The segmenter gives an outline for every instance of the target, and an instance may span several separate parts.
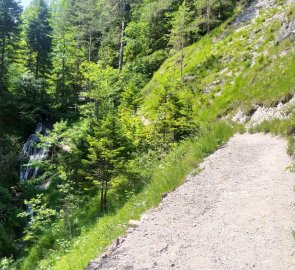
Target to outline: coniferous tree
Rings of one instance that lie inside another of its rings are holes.
[[[52,15],[51,24],[53,29],[52,50],[52,62],[53,68],[52,77],[54,88],[53,92],[55,92],[56,102],[64,107],[67,104],[75,103],[78,95],[82,87],[81,85],[82,75],[79,69],[79,65],[83,58],[83,52],[77,45],[76,33],[78,30],[74,23],[75,21],[75,15],[72,6],[74,4],[72,0],[57,0],[52,3]]]
[[[125,31],[131,19],[131,10],[133,6],[138,4],[142,2],[142,0],[109,0],[104,2],[104,6],[102,9],[101,17],[100,21],[101,21],[102,36],[100,53],[100,59],[105,60],[107,64],[119,69],[120,72],[123,68],[124,60],[124,52],[126,44],[125,37]]]
[[[178,1],[168,0],[164,0],[159,2],[151,0],[147,0],[143,6],[139,4],[134,6],[132,14],[132,20],[126,29],[126,40],[125,57],[128,62],[134,61],[137,58],[142,58],[146,56],[149,56],[155,52],[161,50],[166,50],[168,44],[167,39],[170,29],[170,14],[178,9],[179,4]]]
[[[193,31],[197,32],[197,29],[195,29],[192,23],[193,19],[193,13],[190,9],[186,2],[185,0],[179,8],[178,12],[176,12],[172,20],[172,30],[171,30],[169,42],[172,47],[173,50],[182,52],[179,60],[180,66],[180,77],[182,80],[183,74],[183,63],[185,55],[184,54],[184,47],[187,45],[189,37]]]
[[[36,0],[33,4],[36,11],[33,17],[30,19],[27,31],[27,43],[30,50],[33,55],[34,67],[31,67],[32,71],[34,71],[36,79],[43,78],[41,79],[45,80],[46,76],[50,69],[51,63],[50,54],[52,46],[52,40],[51,36],[52,32],[52,29],[50,25],[50,15],[47,4],[44,0]]]
[[[81,65],[81,69],[84,70],[83,74],[88,83],[92,86],[88,94],[89,98],[94,101],[94,109],[91,113],[97,121],[98,120],[103,119],[109,112],[114,110],[116,106],[116,102],[119,97],[116,85],[115,85],[118,78],[118,74],[117,70],[109,66],[105,66],[100,60],[97,64],[85,62]]]
[[[100,18],[99,2],[95,0],[86,0],[84,1],[77,1],[74,6],[75,12],[75,24],[77,28],[76,31],[76,38],[78,43],[78,47],[83,48],[87,61],[89,62],[93,61],[94,62],[98,60],[98,51],[101,35],[100,28],[99,16]]]
[[[119,57],[118,68],[120,72],[122,71],[123,63],[124,44],[125,30],[127,24],[130,18],[129,19],[130,13],[130,5],[128,0],[120,0],[119,3],[119,13],[121,18],[120,37],[120,42]]]
[[[208,33],[217,25],[230,14],[234,5],[234,3],[237,1],[233,0],[196,0],[195,3],[197,14],[196,24],[200,26],[202,33]]]
[[[100,185],[101,195],[101,210],[104,211],[107,209],[107,194],[110,187],[110,181],[124,166],[125,162],[129,155],[131,147],[129,140],[124,135],[117,117],[113,113],[109,113],[104,119],[97,124],[92,124],[92,134],[87,137],[87,141],[89,145],[87,159],[83,160],[88,172],[86,178],[86,179],[91,181],[94,186]]]
[[[12,54],[8,54],[9,48],[15,47],[16,43],[16,39],[19,33],[20,17],[22,10],[21,5],[20,7],[19,1],[11,0],[0,0],[0,91],[5,87],[7,68],[8,63],[12,60],[13,56]]]

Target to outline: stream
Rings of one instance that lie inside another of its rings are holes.
[[[21,154],[21,161],[22,159],[20,170],[20,180],[21,182],[26,181],[32,178],[36,178],[38,175],[39,171],[39,167],[34,165],[37,161],[41,161],[47,159],[49,154],[49,145],[43,146],[39,146],[40,140],[40,135],[46,135],[46,128],[44,124],[42,123],[38,123],[34,134],[31,134],[28,138],[22,149]]]
[[[48,143],[44,146],[40,146],[40,135],[46,136],[46,126],[42,123],[38,123],[36,127],[35,133],[30,135],[25,143],[23,147],[20,155],[21,159],[20,174],[20,182],[24,182],[37,177],[40,173],[40,169],[38,165],[36,167],[36,162],[44,160],[48,158],[50,149]],[[32,219],[34,213],[30,204],[27,204],[27,212]]]

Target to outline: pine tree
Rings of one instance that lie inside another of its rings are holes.
[[[74,25],[75,17],[72,7],[73,1],[71,0],[57,0],[52,2],[52,15],[51,24],[53,29],[52,34],[53,34],[52,45],[52,63],[53,67],[52,74],[52,78],[54,87],[53,91],[55,94],[57,104],[58,104],[64,107],[71,104],[76,103],[78,95],[82,88],[81,83],[82,79],[82,75],[79,69],[80,64],[83,59],[83,51],[77,47],[77,43],[76,34],[78,30]]]
[[[83,48],[84,52],[85,52],[85,56],[88,62],[94,62],[98,60],[98,49],[100,44],[101,34],[101,28],[99,19],[100,15],[99,5],[100,1],[94,0],[87,0],[83,1],[76,1],[74,7],[75,15],[75,19],[74,23],[77,28],[76,34],[76,38],[79,48]]]
[[[50,55],[52,44],[52,39],[51,37],[52,29],[50,25],[50,16],[47,4],[44,0],[37,0],[33,3],[36,10],[34,15],[29,22],[29,25],[27,31],[27,43],[31,53],[35,55],[34,60],[34,67],[31,67],[35,74],[35,78],[38,79],[40,78],[45,79],[46,77],[46,73],[50,70],[51,62]]]
[[[0,92],[4,88],[6,88],[6,72],[8,67],[8,63],[11,61],[13,56],[10,54],[8,55],[9,48],[15,47],[16,43],[16,39],[19,33],[20,17],[22,10],[21,5],[20,7],[19,1],[11,0],[0,0]]]
[[[100,53],[100,58],[106,61],[106,64],[111,65],[116,68],[121,72],[124,62],[124,52],[126,44],[125,37],[126,32],[125,31],[127,26],[131,19],[131,7],[139,2],[140,2],[141,4],[142,0],[109,0],[104,2],[104,7],[102,7],[102,11],[100,20],[101,22],[102,35]]]
[[[233,6],[236,1],[234,0],[197,0],[195,1],[195,5],[197,12],[197,17],[196,24],[200,26],[201,30],[202,33],[206,33],[208,34],[212,29],[228,16],[232,10]]]
[[[150,60],[150,55],[159,50],[166,50],[168,45],[167,36],[170,30],[170,14],[178,9],[180,1],[166,0],[159,1],[147,0],[142,4],[134,5],[132,12],[132,20],[126,28],[125,35],[126,45],[124,58],[129,62],[134,61],[138,58],[148,57]],[[154,72],[156,69],[151,72]]]
[[[165,149],[169,149],[169,145],[182,139],[189,135],[193,131],[196,126],[194,122],[193,103],[193,95],[192,91],[179,81],[172,75],[165,77],[165,83],[154,88],[150,96],[149,100],[146,101],[146,110],[148,113],[147,117],[150,121],[151,125],[147,126],[150,130],[152,141],[151,145],[155,145]]]
[[[172,30],[171,30],[169,42],[172,47],[173,50],[182,52],[179,60],[180,66],[180,77],[182,80],[183,74],[183,62],[185,57],[184,52],[184,47],[187,45],[189,38],[193,31],[197,33],[197,29],[195,29],[192,23],[193,19],[193,13],[190,9],[186,2],[187,1],[184,1],[177,12],[175,14],[172,20]]]
[[[106,116],[104,120],[92,124],[92,134],[87,137],[87,141],[89,146],[87,158],[83,163],[87,167],[88,175],[86,178],[92,182],[95,186],[99,185],[101,193],[101,210],[104,211],[107,209],[107,194],[110,187],[110,182],[112,178],[121,171],[124,166],[126,160],[130,154],[131,150],[130,143],[123,133],[119,122],[116,115],[111,113]]]

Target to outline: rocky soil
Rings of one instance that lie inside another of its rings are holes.
[[[158,207],[149,211],[143,216],[140,226],[127,235],[126,239],[118,239],[115,248],[109,249],[109,256],[105,255],[92,262],[86,270],[102,269],[133,270],[153,269],[164,270],[168,269],[195,270],[241,270],[255,269],[266,270],[295,270],[295,248],[292,230],[295,226],[295,195],[293,188],[295,181],[295,177],[285,169],[292,162],[286,153],[286,143],[283,139],[260,134],[234,136],[225,147],[219,150],[205,160],[202,172],[196,176],[189,176],[186,182],[174,192],[168,195]]]
[[[295,109],[295,94],[290,100],[284,103],[283,102],[279,102],[276,106],[272,107],[257,106],[253,107],[252,114],[248,114],[239,109],[236,114],[232,117],[231,121],[237,122],[241,124],[244,124],[246,128],[249,128],[254,127],[260,124],[264,121],[270,121],[276,119],[288,119],[293,113]]]

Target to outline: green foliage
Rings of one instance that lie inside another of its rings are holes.
[[[18,39],[20,21],[20,17],[22,9],[18,2],[13,0],[2,0],[0,3],[0,25],[3,27],[0,27],[0,47],[1,45],[0,54],[0,92],[7,87],[7,72],[8,68],[12,61],[15,57],[12,52],[16,47],[16,43]]]
[[[89,261],[98,254],[117,237],[123,234],[127,228],[127,224],[130,219],[138,219],[141,214],[148,209],[158,204],[161,200],[163,193],[170,192],[184,181],[186,175],[202,161],[202,159],[226,142],[232,134],[233,130],[223,123],[217,123],[203,130],[202,134],[193,139],[186,140],[176,147],[159,163],[156,155],[148,156],[153,160],[147,164],[144,159],[138,164],[136,164],[137,169],[145,174],[150,178],[147,184],[141,192],[136,195],[131,197],[129,201],[115,212],[98,219],[90,230],[85,230],[81,236],[77,238],[71,243],[67,251],[64,255],[61,247],[51,255],[47,254],[47,259],[39,262],[46,269],[70,269],[72,270],[85,268]],[[32,262],[33,254],[30,254],[25,265],[22,269],[32,269],[33,265],[38,259]],[[79,260],[74,259],[79,257]]]
[[[143,110],[149,113],[145,116],[152,122],[146,127],[150,134],[149,136],[151,140],[149,144],[159,147],[167,148],[170,143],[176,142],[188,136],[197,130],[197,125],[194,120],[195,116],[193,110],[193,104],[192,102],[194,95],[193,91],[185,86],[184,84],[171,76],[167,78],[167,80],[153,88],[153,91],[147,99]]]
[[[17,172],[18,166],[18,154],[17,150],[19,146],[17,137],[1,133],[0,136],[0,201],[0,257],[9,256],[14,252],[16,246],[15,239],[20,228],[24,225],[17,217],[18,212],[20,211],[21,205],[17,200],[19,190],[18,190],[17,186],[18,176]],[[0,129],[1,127],[1,121],[0,123]],[[6,131],[2,129],[4,132]]]
[[[13,205],[13,197],[11,193],[8,189],[0,187],[0,243],[0,257],[9,256],[13,251],[15,247],[14,239],[15,235],[13,230],[19,229],[20,225],[19,221],[17,217],[17,214],[20,210],[17,205]]]
[[[31,71],[34,72],[36,80],[40,77],[44,80],[47,72],[50,67],[50,63],[49,54],[51,50],[52,41],[51,40],[51,35],[52,29],[49,23],[50,15],[48,10],[47,3],[43,0],[36,0],[33,7],[34,9],[34,15],[29,19],[29,23],[28,27],[26,31],[26,35],[27,44],[31,53],[31,57],[30,61],[35,63],[30,65]]]
[[[7,65],[7,91],[0,94],[0,131],[0,166],[1,177],[0,196],[0,210],[6,220],[0,222],[0,256],[10,257],[15,251],[15,239],[24,239],[24,245],[15,264],[17,269],[81,269],[116,237],[124,232],[129,219],[138,218],[140,214],[160,202],[162,193],[169,192],[182,183],[185,177],[202,159],[227,141],[234,131],[239,129],[219,122],[220,118],[230,116],[239,108],[250,112],[254,104],[272,105],[294,93],[294,54],[291,40],[287,39],[276,46],[275,42],[281,23],[272,18],[279,9],[261,10],[260,17],[242,28],[237,29],[229,24],[234,16],[215,30],[209,31],[233,14],[234,1],[219,1],[133,0],[128,1],[106,0],[54,0],[47,6],[46,1],[36,0],[25,10],[19,40],[12,39],[15,46],[15,60]],[[42,173],[37,177],[17,185],[18,156],[20,145],[33,128],[32,122],[45,121],[50,126],[55,123],[39,143],[51,146],[48,160],[35,162]],[[293,118],[289,121],[262,123],[261,128],[290,136],[289,153],[294,147],[294,125]],[[24,201],[33,208],[34,214],[30,218],[28,212],[22,212],[23,221],[17,216]],[[282,6],[281,11],[290,17],[290,7]],[[3,259],[3,267],[12,267],[10,259]],[[172,47],[173,56],[166,60]],[[179,78],[179,63],[182,70]],[[185,48],[198,39],[197,43]]]
[[[11,258],[2,258],[4,259],[0,259],[0,270],[16,270],[16,268],[12,265],[13,263],[13,259]]]
[[[181,56],[179,60],[180,66],[180,77],[182,80],[183,74],[183,68],[184,54],[183,50],[186,45],[187,45],[189,37],[190,37],[193,32],[198,32],[198,28],[197,30],[192,24],[193,18],[193,13],[187,5],[187,1],[183,1],[182,5],[180,6],[178,10],[174,15],[171,22],[172,26],[172,27],[170,35],[169,43],[172,47],[173,50],[177,51],[181,51]]]
[[[194,27],[192,23],[193,19],[193,13],[188,6],[186,1],[185,0],[174,15],[171,22],[172,26],[169,42],[173,49],[177,51],[182,50],[187,45],[188,41],[188,39],[192,33],[193,32],[198,32],[198,29]]]
[[[120,126],[120,124],[115,115],[108,114],[103,121],[100,122],[91,126],[92,131],[86,140],[89,146],[88,149],[87,159],[83,161],[86,179],[91,181],[94,186],[98,186],[101,191],[101,210],[104,211],[107,209],[107,193],[110,187],[110,180],[116,176],[120,172],[124,169],[124,165],[129,156],[132,151],[132,145],[124,135]]]
[[[136,6],[133,10],[133,19],[128,25],[125,32],[126,36],[125,38],[127,43],[125,49],[125,56],[127,61],[130,62],[134,61],[135,59],[150,55],[155,52],[161,49],[167,49],[168,42],[167,37],[171,28],[168,15],[173,11],[177,10],[179,3],[176,1],[169,0],[159,1],[145,1],[145,4]]]
[[[118,97],[117,88],[115,84],[118,79],[118,71],[109,66],[104,66],[100,61],[97,64],[85,62],[81,64],[81,69],[85,79],[87,81],[89,90],[86,94],[88,96],[94,101],[94,116],[98,119],[103,119],[108,113],[114,109],[115,102]]]
[[[276,135],[282,134],[283,135],[287,137],[288,136],[294,135],[295,118],[295,114],[294,114],[288,119],[275,119],[271,121],[265,121],[263,122],[252,130],[254,132],[259,132],[272,133]]]
[[[74,14],[71,12],[73,7],[71,1],[64,0],[62,1],[54,1],[51,7],[52,43],[52,58],[53,72],[51,90],[54,94],[56,99],[55,102],[57,107],[61,106],[63,110],[67,107],[72,106],[77,99],[82,87],[81,85],[82,75],[78,67],[83,58],[84,53],[82,49],[77,46],[76,35],[76,28],[74,24]]]
[[[295,10],[294,12],[295,8],[295,4],[293,3],[292,2],[288,8],[287,13],[287,17],[289,21],[291,21],[295,19]]]
[[[80,46],[84,49],[84,53],[88,62],[97,60],[97,52],[101,34],[100,31],[100,12],[99,8],[98,1],[94,0],[86,0],[84,1],[74,1],[74,7],[76,18],[73,19],[77,22],[80,22],[80,26],[78,31],[75,31],[75,37],[78,41],[78,46]]]
[[[265,121],[263,122],[259,125],[251,130],[253,132],[258,132],[271,133],[277,135],[281,135],[285,136],[288,140],[287,153],[291,156],[295,154],[295,114],[293,113],[290,118],[286,119],[275,119],[271,121]]]
[[[186,56],[184,63],[184,85],[192,89],[195,97],[193,101],[193,112],[197,113],[197,117],[199,121],[207,121],[224,116],[240,107],[246,109],[251,109],[253,104],[262,104],[266,106],[270,106],[279,100],[283,100],[294,91],[294,53],[290,52],[284,56],[278,56],[283,51],[288,51],[291,47],[291,41],[287,40],[276,47],[273,39],[268,38],[271,29],[275,29],[272,34],[277,33],[277,20],[261,30],[261,26],[257,26],[253,23],[261,31],[253,32],[253,25],[246,26],[243,30],[236,32],[229,27],[225,28],[225,24],[211,33],[211,37],[207,36],[197,43],[184,49]],[[145,88],[146,99],[148,102],[150,95],[154,100],[159,84],[163,88],[167,83],[167,86],[172,83],[179,72],[173,67],[179,56],[180,55],[176,55],[167,60]],[[263,57],[250,61],[251,57],[248,51],[243,49],[248,47],[252,50],[255,45],[259,54],[265,53]],[[266,13],[260,16],[270,18],[273,14]],[[265,43],[258,42],[259,38],[265,40]],[[263,50],[267,47],[267,54]],[[222,31],[226,31],[223,37]],[[284,72],[278,71],[283,68]],[[248,37],[251,32],[251,38]],[[148,114],[150,110],[146,110]]]
[[[54,210],[49,208],[48,209],[42,198],[42,194],[38,194],[36,198],[34,198],[29,201],[25,201],[26,207],[27,205],[27,211],[24,212],[19,214],[20,217],[27,217],[29,220],[28,226],[25,230],[25,235],[23,238],[24,241],[29,242],[35,242],[39,238],[41,234],[48,230],[53,221],[54,217],[55,217],[59,214]]]
[[[211,29],[212,29],[230,15],[234,7],[234,5],[236,1],[228,0],[195,0],[194,4],[196,9],[196,14],[197,14],[195,22],[198,27],[200,27],[201,32],[205,33],[203,32],[209,33]]]

